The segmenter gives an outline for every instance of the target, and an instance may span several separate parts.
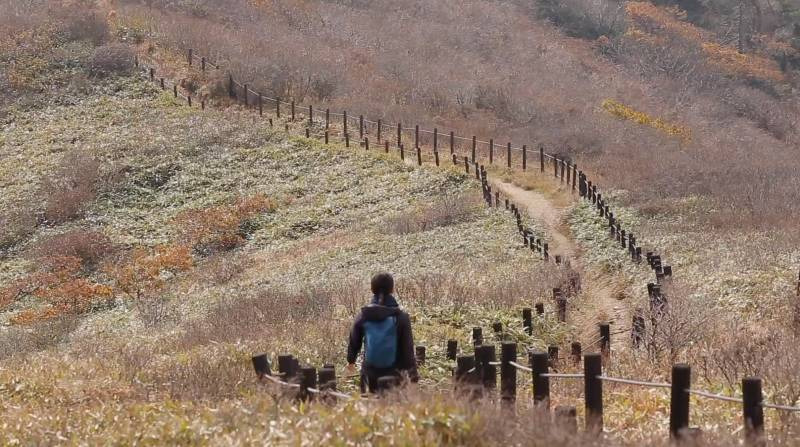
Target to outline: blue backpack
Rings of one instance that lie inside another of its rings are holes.
[[[388,368],[394,366],[396,362],[398,341],[397,336],[397,320],[395,316],[390,316],[383,320],[379,321],[367,321],[364,323],[365,335],[365,365],[377,368]]]

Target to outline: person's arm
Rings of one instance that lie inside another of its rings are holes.
[[[348,364],[354,364],[362,347],[363,337],[364,333],[363,326],[363,317],[360,315],[355,321],[350,334],[347,352],[347,360]]]
[[[417,382],[419,378],[417,367],[415,352],[413,337],[410,321],[408,314],[402,313],[399,319],[398,331],[399,345],[401,356],[398,368],[404,371],[409,375],[409,379],[413,382]]]

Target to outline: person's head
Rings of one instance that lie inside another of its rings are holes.
[[[382,299],[384,297],[390,295],[394,292],[394,280],[391,274],[383,272],[373,275],[371,282],[371,287],[372,293]]]

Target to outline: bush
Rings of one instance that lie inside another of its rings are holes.
[[[477,202],[475,196],[461,195],[459,196],[447,197],[429,206],[413,211],[405,212],[388,218],[386,222],[386,232],[390,234],[407,234],[425,231],[439,227],[452,225],[466,221],[475,213]]]
[[[110,44],[96,48],[91,58],[89,67],[91,75],[100,76],[108,76],[118,74],[128,74],[133,70],[135,56],[132,50],[128,46],[121,44]]]
[[[46,198],[46,202],[43,216],[46,223],[57,224],[82,216],[90,204],[96,197],[98,183],[101,177],[100,171],[101,163],[85,153],[75,152],[66,155],[53,174],[43,181],[39,195]]]
[[[113,251],[113,246],[109,238],[101,232],[77,229],[64,233],[48,237],[40,241],[32,248],[30,253],[34,258],[53,257],[74,257],[80,259],[83,268],[89,270],[93,269],[107,256]]]
[[[624,15],[621,3],[612,0],[545,0],[537,3],[537,13],[540,17],[548,19],[571,36],[592,39],[596,39],[602,36],[612,37],[620,34],[624,26]]]
[[[31,234],[35,228],[36,222],[35,217],[31,211],[27,209],[19,209],[5,214],[0,214],[0,250],[8,249],[20,242]]]

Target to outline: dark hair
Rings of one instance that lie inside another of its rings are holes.
[[[371,282],[371,289],[374,295],[378,296],[382,301],[384,297],[393,293],[394,291],[394,280],[391,274],[383,272],[373,275]]]

